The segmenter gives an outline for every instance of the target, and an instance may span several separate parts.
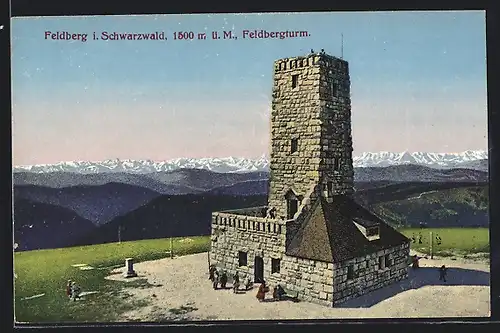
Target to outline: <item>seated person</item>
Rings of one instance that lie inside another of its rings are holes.
[[[282,286],[278,284],[275,288],[277,298],[276,296],[276,298],[281,300],[282,299],[286,296],[286,292],[285,291],[282,287]]]
[[[252,289],[250,288],[254,285],[253,284],[250,279],[251,278],[247,277],[246,278],[244,282],[245,290]]]

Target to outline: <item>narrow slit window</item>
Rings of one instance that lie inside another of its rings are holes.
[[[340,161],[338,157],[334,157],[336,158],[333,158],[334,166],[334,171],[339,171],[340,167]]]
[[[390,255],[386,255],[385,258],[385,266],[387,267],[391,267],[393,265],[392,258],[391,260]]]
[[[349,265],[348,267],[347,274],[347,279],[350,280],[354,278],[354,267],[353,265]]]
[[[272,271],[271,272],[272,274],[276,273],[280,273],[280,259],[272,258],[271,267]]]
[[[298,75],[292,75],[292,88],[296,88],[298,84]]]
[[[291,153],[293,153],[297,151],[298,151],[298,140],[297,138],[293,138],[292,140],[291,138]]]
[[[332,97],[338,97],[338,95],[337,84],[334,82],[332,82],[331,87],[331,91]]]
[[[381,270],[385,269],[386,265],[385,261],[385,257],[384,256],[380,256],[382,257],[379,257],[379,270]]]

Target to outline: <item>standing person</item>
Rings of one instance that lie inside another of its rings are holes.
[[[76,284],[74,281],[71,284],[71,299],[74,301],[80,298],[80,289]]]
[[[214,277],[212,281],[213,283],[213,289],[216,290],[217,290],[219,281],[219,274],[217,270],[215,268],[214,271]]]
[[[68,298],[71,298],[72,292],[72,281],[70,280],[68,280],[66,287],[66,294]]]
[[[228,279],[226,271],[223,271],[220,278],[221,288],[224,289],[226,288],[226,286]]]
[[[445,282],[446,282],[447,268],[446,269],[445,265],[442,265],[440,269],[439,270],[439,276],[440,274],[439,280]]]
[[[266,286],[266,282],[264,280],[259,287],[256,297],[259,301],[260,302],[264,301],[265,297],[265,295],[269,290],[270,289]]]
[[[252,286],[252,283],[249,277],[247,275],[244,281],[244,283],[245,291],[249,290]]]
[[[216,269],[215,265],[211,265],[209,269],[209,280],[213,282],[214,280],[214,276]]]
[[[418,244],[422,244],[422,235],[423,234],[419,233],[418,238]]]
[[[237,271],[233,277],[233,292],[236,293],[240,285],[239,276]]]
[[[416,255],[413,256],[412,267],[414,269],[418,269],[419,267],[419,260],[420,258]]]

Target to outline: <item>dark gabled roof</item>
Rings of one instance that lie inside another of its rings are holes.
[[[323,198],[318,199],[313,205],[307,216],[286,250],[287,255],[326,262],[339,262],[387,248],[410,242],[406,237],[388,225],[379,218],[357,203],[350,196],[335,196],[330,204]],[[354,221],[366,227],[379,226],[379,239],[370,241],[366,238],[353,222]]]

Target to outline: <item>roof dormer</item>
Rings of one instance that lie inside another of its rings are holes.
[[[379,224],[357,218],[352,221],[355,225],[369,241],[372,241],[380,239],[380,231]]]

